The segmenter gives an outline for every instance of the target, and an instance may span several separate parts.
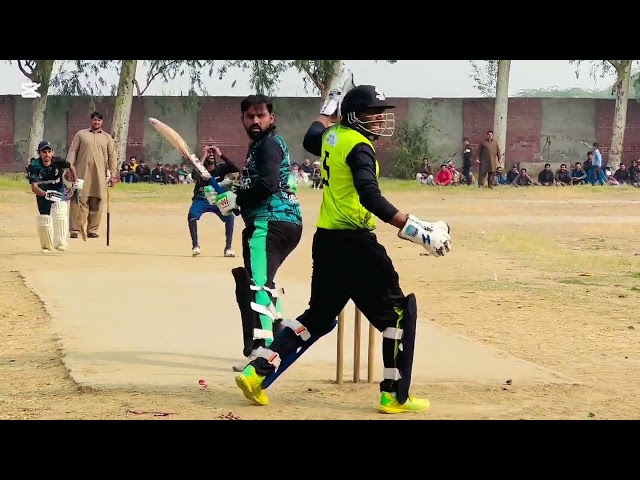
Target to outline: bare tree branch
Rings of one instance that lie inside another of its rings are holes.
[[[470,76],[475,82],[475,87],[484,97],[491,97],[495,96],[498,74],[498,66],[499,60],[485,60],[483,61],[470,61],[472,69],[472,72]]]

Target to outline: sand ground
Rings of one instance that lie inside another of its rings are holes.
[[[418,247],[399,240],[391,227],[380,225],[378,235],[396,265],[404,291],[416,293],[422,320],[573,380],[566,382],[518,382],[517,377],[509,386],[490,375],[473,375],[462,365],[463,375],[428,375],[416,382],[415,393],[427,396],[433,404],[429,413],[400,417],[404,419],[528,419],[639,418],[640,313],[640,191],[633,189],[511,189],[488,192],[473,189],[389,191],[388,198],[401,208],[424,218],[449,220],[456,247],[448,258],[438,259],[422,256]],[[139,191],[118,186],[112,195],[113,246],[104,246],[104,224],[101,240],[73,240],[68,252],[44,257],[39,251],[34,222],[33,198],[25,190],[0,192],[0,336],[4,341],[0,364],[0,418],[146,418],[213,419],[229,412],[247,419],[375,419],[398,418],[376,414],[378,384],[351,384],[349,364],[345,365],[345,384],[335,385],[332,365],[304,365],[304,379],[285,379],[272,394],[272,404],[264,408],[249,406],[232,384],[202,371],[210,386],[203,391],[189,378],[174,382],[136,382],[99,388],[81,387],[71,379],[60,350],[82,336],[77,328],[83,316],[78,313],[72,330],[62,334],[45,307],[46,298],[90,271],[87,283],[96,284],[100,272],[104,272],[104,286],[91,297],[102,301],[93,313],[86,297],[64,311],[87,312],[88,319],[100,317],[105,339],[116,326],[126,334],[127,302],[174,305],[193,301],[182,273],[226,272],[241,259],[222,259],[223,229],[216,217],[204,218],[200,230],[203,256],[192,260],[185,218],[190,189],[171,185],[169,194]],[[280,276],[291,283],[307,284],[311,268],[310,248],[320,192],[305,191],[300,194],[307,226],[301,245],[283,267]],[[158,339],[162,336],[149,321],[146,325]],[[239,251],[240,223],[236,230],[236,247]],[[350,342],[346,342],[345,356],[351,357]],[[306,298],[296,298],[294,303],[304,305]],[[171,413],[167,416],[154,416],[152,412]],[[442,351],[442,363],[451,362]]]

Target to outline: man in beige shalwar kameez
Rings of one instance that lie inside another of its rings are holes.
[[[476,151],[476,161],[479,165],[478,183],[478,187],[484,187],[487,180],[489,188],[494,188],[495,184],[495,174],[501,155],[500,149],[498,144],[494,137],[493,131],[488,130],[486,139],[480,143]]]
[[[72,200],[69,218],[71,238],[76,238],[87,221],[87,238],[99,238],[98,231],[100,226],[107,186],[113,186],[117,175],[117,157],[113,138],[106,132],[102,130],[103,117],[99,112],[95,112],[90,115],[91,121],[90,128],[78,131],[72,141],[66,160],[75,167],[78,177],[84,180],[83,188],[80,192],[80,204]]]

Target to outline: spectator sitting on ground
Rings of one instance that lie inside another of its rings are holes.
[[[627,169],[625,164],[621,163],[620,167],[614,174],[615,179],[621,184],[625,184],[630,183],[631,177],[629,170]]]
[[[583,168],[581,162],[576,162],[570,174],[572,179],[573,185],[580,184],[584,184],[586,181],[586,176],[587,176],[586,172]]]
[[[512,165],[512,169],[507,173],[507,184],[512,184],[515,179],[519,174],[517,165]]]
[[[606,180],[604,184],[604,185],[615,186],[621,186],[622,184],[616,179],[614,175],[610,175]]]
[[[166,165],[165,163],[164,169],[166,173],[166,183],[169,184],[176,184],[178,183],[178,179],[176,174],[174,174],[171,164],[167,163]]]
[[[303,163],[299,168],[299,170],[305,173],[307,178],[308,178],[312,175],[313,171],[313,167],[309,158],[305,158]]]
[[[495,181],[496,185],[505,185],[508,183],[507,180],[507,175],[505,175],[502,169],[502,167],[498,166],[496,168],[495,177]]]
[[[528,174],[526,168],[522,168],[519,173],[514,179],[511,185],[517,187],[522,187],[535,185],[534,181],[531,178]]]
[[[563,163],[560,167],[560,169],[556,172],[555,177],[556,184],[560,186],[573,185],[573,182],[570,174],[567,169],[567,165]]]
[[[150,177],[152,182],[155,183],[167,184],[167,174],[163,167],[162,163],[158,162],[155,169],[151,173]]]
[[[447,167],[450,171],[452,175],[452,180],[451,185],[458,185],[460,182],[461,174],[457,169],[454,163],[452,162],[448,164],[447,163]]]
[[[320,163],[319,161],[315,161],[313,164],[313,170],[311,176],[311,181],[313,190],[314,189],[318,189],[322,188],[322,178],[321,174]]]
[[[130,169],[134,174],[137,173],[137,169],[138,165],[137,160],[135,156],[131,156],[129,160]]]
[[[308,181],[307,174],[303,172],[299,165],[295,163],[294,162],[291,166],[291,174],[292,176],[295,180],[297,185],[308,185]]]
[[[129,164],[125,162],[121,167],[120,174],[120,176],[121,182],[126,183],[133,183],[134,181],[134,173]]]
[[[453,174],[451,170],[447,164],[442,164],[440,169],[436,175],[434,180],[436,185],[441,186],[447,186],[452,184],[453,180]]]
[[[544,186],[550,186],[555,185],[555,178],[553,172],[552,172],[550,163],[545,163],[543,170],[539,172],[538,177],[538,184]]]
[[[134,176],[134,183],[139,181],[142,182],[151,182],[151,171],[149,166],[143,158],[138,164]]]
[[[182,163],[180,167],[177,172],[180,183],[187,184],[191,184],[193,180],[191,174],[188,170],[186,164]]]
[[[629,168],[630,176],[630,182],[634,187],[639,188],[640,188],[640,160],[634,160],[632,163],[631,167]]]
[[[424,158],[423,161],[421,170],[416,174],[416,180],[419,184],[426,185],[434,185],[434,177],[428,158]]]

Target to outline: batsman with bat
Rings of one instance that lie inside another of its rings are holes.
[[[246,225],[242,233],[242,243],[244,266],[232,270],[236,285],[236,297],[241,316],[243,335],[243,355],[248,358],[239,366],[234,367],[234,371],[241,371],[259,348],[269,347],[273,340],[274,323],[282,319],[280,297],[284,290],[275,288],[275,276],[279,268],[299,243],[302,233],[302,216],[296,195],[289,187],[290,165],[289,150],[283,138],[276,133],[275,116],[271,100],[263,95],[250,95],[241,101],[241,120],[246,131],[251,140],[238,189],[218,194],[215,203],[223,214],[231,215],[238,208]]]
[[[285,366],[309,344],[331,331],[336,317],[351,299],[376,329],[383,333],[382,349],[384,368],[379,409],[383,413],[419,412],[429,409],[429,401],[409,395],[417,320],[416,298],[413,292],[405,296],[399,284],[399,277],[385,249],[376,239],[374,216],[398,229],[398,237],[427,249],[434,256],[444,256],[450,249],[449,226],[444,222],[428,222],[401,212],[381,195],[378,182],[379,167],[373,142],[382,137],[389,137],[394,133],[395,115],[387,111],[395,107],[372,85],[353,86],[352,74],[340,77],[322,108],[320,116],[310,125],[304,140],[304,149],[322,158],[323,197],[312,247],[313,267],[309,308],[295,320],[283,320],[281,329],[270,347],[259,349],[257,355],[235,380],[246,398],[259,405],[266,405],[268,400],[264,389],[281,365]]]
[[[210,179],[204,179],[195,168],[191,174],[195,183],[192,201],[187,217],[192,244],[192,253],[194,257],[200,255],[201,251],[198,240],[198,232],[197,223],[204,213],[215,213],[225,225],[225,240],[224,257],[235,257],[235,253],[232,248],[235,215],[222,215],[219,209],[215,205],[216,195],[212,188]],[[221,185],[226,185],[224,178],[230,173],[238,172],[237,168],[226,162],[217,147],[205,146],[202,151],[202,156],[200,160],[211,175]],[[217,161],[216,157],[223,159],[222,163]]]
[[[75,168],[67,161],[59,157],[55,157],[53,148],[51,143],[47,141],[41,141],[38,146],[39,158],[32,158],[27,168],[27,176],[32,191],[36,196],[36,201],[38,209],[37,226],[42,252],[46,253],[54,250],[63,251],[67,250],[69,230],[69,204],[63,177],[64,173],[68,169],[68,180],[73,182],[73,190],[80,190],[82,181],[78,180]]]

